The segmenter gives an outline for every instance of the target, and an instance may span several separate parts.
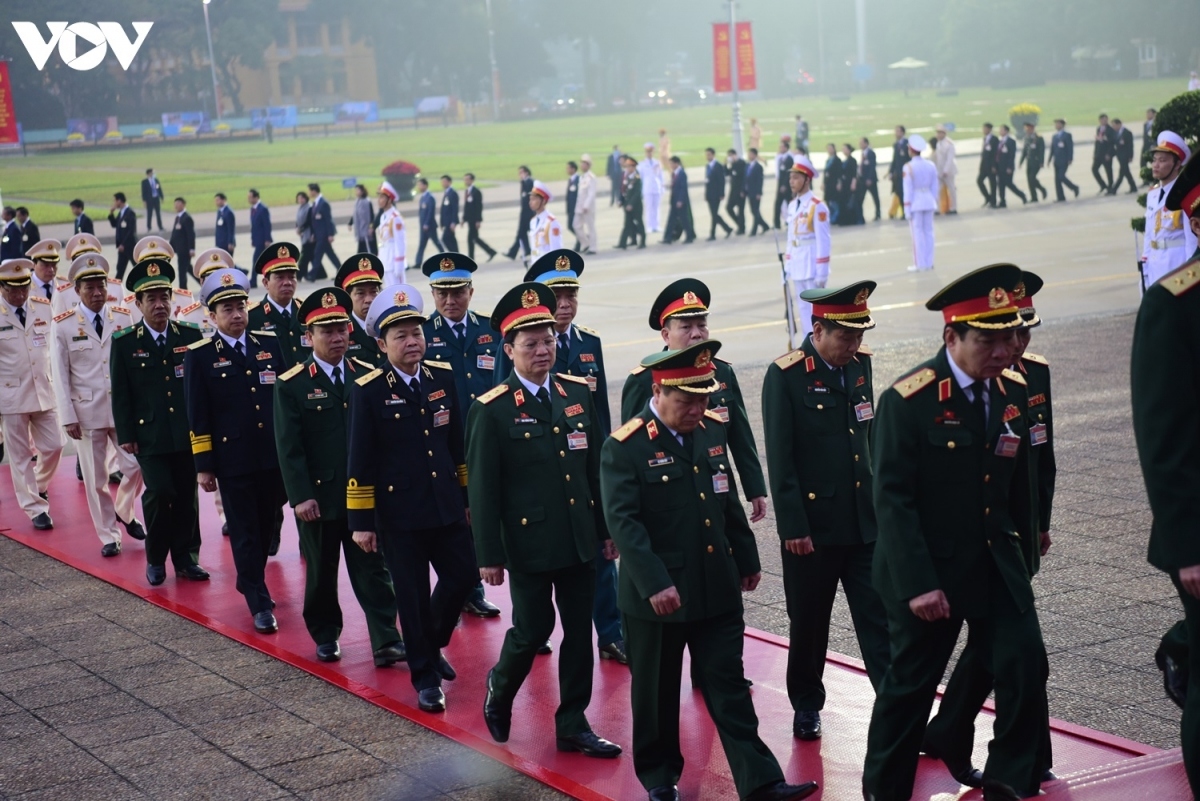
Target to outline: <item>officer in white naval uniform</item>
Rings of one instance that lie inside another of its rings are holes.
[[[102,544],[101,556],[117,556],[122,550],[122,535],[116,524],[120,521],[132,538],[144,541],[146,532],[137,518],[136,505],[144,487],[139,465],[134,457],[118,447],[112,409],[109,362],[112,334],[133,324],[129,310],[108,302],[109,263],[101,254],[87,253],[77,258],[71,265],[68,275],[80,299],[74,308],[55,316],[51,327],[54,343],[52,355],[55,394],[60,422],[67,436],[75,440],[91,519]],[[122,478],[118,486],[115,503],[109,491],[107,462],[110,442],[115,453]]]
[[[654,146],[651,142],[644,145],[645,158],[637,164],[637,170],[641,179],[641,187],[646,229],[651,233],[659,232],[659,211],[664,183],[664,174],[662,165],[654,156]]]
[[[529,199],[530,210],[535,214],[529,225],[530,264],[534,263],[543,255],[563,247],[561,237],[561,226],[557,219],[547,208],[552,197],[551,193],[544,183],[535,180]]]
[[[926,147],[926,141],[920,136],[915,134],[907,138],[911,160],[902,168],[902,174],[905,212],[910,222],[914,263],[908,269],[912,272],[930,270],[934,267],[934,243],[933,220],[937,205],[938,175],[936,166],[921,157],[921,153]]]
[[[829,276],[831,245],[829,208],[811,191],[816,170],[807,156],[797,155],[788,174],[792,198],[786,205],[784,215],[787,233],[787,244],[785,256],[786,281],[792,308],[792,322],[788,333],[792,349],[798,348],[812,329],[812,304],[799,296],[804,290],[825,287]]]
[[[1146,194],[1145,229],[1141,267],[1143,291],[1188,261],[1197,250],[1197,241],[1182,211],[1169,211],[1165,209],[1165,201],[1191,153],[1183,138],[1170,130],[1159,133],[1156,146],[1152,149],[1151,164],[1152,174],[1157,183]]]
[[[404,283],[404,274],[407,268],[406,255],[406,233],[402,216],[394,204],[398,198],[398,193],[389,181],[384,181],[377,194],[378,204],[381,212],[376,233],[379,245],[378,255],[384,266],[384,282],[388,284]]]

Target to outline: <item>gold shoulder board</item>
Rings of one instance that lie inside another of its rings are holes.
[[[254,330],[249,333],[259,336],[263,336],[276,337],[276,333],[274,331]]]
[[[1021,357],[1028,361],[1046,366],[1048,366],[1049,362],[1044,356],[1027,352]]]
[[[1010,380],[1022,386],[1027,386],[1027,383],[1024,377],[1019,373],[1010,369],[1005,369],[1001,375],[1005,378]]]
[[[303,368],[303,363],[297,363],[277,378],[281,381],[286,381],[298,374]]]
[[[70,310],[62,313],[58,315],[53,317],[53,322],[59,322],[68,317],[74,315],[74,310]]]
[[[490,390],[477,398],[476,401],[483,404],[488,404],[498,398],[510,390],[509,384],[505,383],[494,387]]]
[[[646,370],[646,368],[640,365],[634,367],[630,372],[631,375],[636,375],[640,374]]]
[[[619,442],[623,442],[644,425],[644,420],[639,417],[633,417],[610,435]]]
[[[1162,278],[1158,283],[1174,295],[1181,296],[1192,289],[1200,283],[1200,261],[1194,260],[1186,263],[1176,270]]]
[[[356,380],[355,383],[360,386],[362,386],[366,384],[383,374],[383,370],[377,368]]]
[[[363,360],[356,357],[351,357],[351,361],[352,361],[365,368],[369,371],[370,370],[375,369],[375,365]]]
[[[452,365],[448,362],[443,362],[435,360],[424,360],[423,364],[430,367],[434,367],[449,370],[453,370]]]
[[[191,343],[187,346],[189,350],[197,349],[206,345],[211,344],[213,340],[210,338],[202,338]]]
[[[937,373],[931,368],[925,368],[896,382],[892,386],[902,397],[907,399],[926,387],[933,385]]]
[[[577,329],[593,336],[599,337],[600,336],[597,331],[588,327],[576,324],[575,326]]]
[[[774,360],[775,365],[781,368],[781,370],[786,370],[798,363],[802,362],[805,357],[805,352],[801,349],[796,349]]]
[[[588,381],[584,378],[561,373],[555,373],[556,377],[561,379],[567,381],[579,384],[587,385]]]
[[[247,307],[247,312],[251,311],[255,309],[261,305],[261,301],[252,301]]]
[[[725,423],[722,417],[710,409],[706,409],[704,415],[707,418],[721,423]]]
[[[44,297],[36,295],[29,295],[27,300],[39,303],[48,305],[52,302],[50,300]]]
[[[856,353],[859,355],[873,356],[873,352],[865,345],[860,345]]]

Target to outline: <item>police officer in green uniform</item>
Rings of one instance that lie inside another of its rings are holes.
[[[743,670],[744,619],[741,593],[755,590],[762,576],[757,547],[731,473],[726,423],[710,407],[709,396],[722,390],[715,356],[721,343],[709,340],[649,356],[641,362],[652,382],[652,397],[603,445],[601,472],[602,499],[608,526],[622,554],[619,595],[630,659],[635,771],[652,801],[678,801],[677,783],[685,765],[680,748],[680,689],[683,649],[689,648],[700,689],[721,740],[740,799],[801,799],[818,790],[815,781],[796,786],[785,783],[780,765],[758,735],[758,721]]]
[[[299,308],[299,315],[314,346],[309,358],[280,375],[273,395],[276,448],[285,489],[298,521],[299,544],[306,570],[303,616],[320,661],[329,662],[340,660],[339,638],[344,620],[338,598],[339,555],[344,552],[351,587],[365,615],[376,667],[405,660],[404,644],[396,625],[396,601],[390,574],[381,554],[369,553],[354,544],[348,524],[346,507],[347,423],[351,382],[369,373],[375,365],[346,357],[350,334],[351,297],[338,288],[314,291]]]
[[[1183,707],[1181,730],[1183,760],[1193,794],[1200,794],[1200,538],[1196,538],[1196,522],[1200,517],[1200,422],[1189,396],[1200,381],[1200,250],[1186,263],[1150,287],[1143,296],[1134,331],[1131,377],[1134,433],[1153,518],[1149,547],[1149,563],[1169,574],[1179,594],[1186,617],[1166,634],[1156,655],[1169,695]],[[1200,159],[1191,158],[1166,199],[1167,211],[1182,211],[1193,233],[1200,235]]]
[[[1016,330],[1017,345],[1012,369],[1025,377],[1029,399],[1026,413],[1031,454],[1030,469],[1036,496],[1035,513],[1037,537],[1022,539],[1022,545],[1030,575],[1035,576],[1051,543],[1049,531],[1056,472],[1053,444],[1054,438],[1049,365],[1045,357],[1027,351],[1033,328],[1042,323],[1033,303],[1033,296],[1043,287],[1043,280],[1032,272],[1024,271],[1012,295],[1025,326]],[[974,722],[993,688],[994,680],[979,642],[970,637],[948,682],[937,713],[927,726],[922,747],[923,752],[944,762],[954,777],[964,785],[982,787],[982,774],[970,764],[974,741]],[[1057,779],[1051,770],[1052,755],[1047,704],[1039,758],[1042,783]]]
[[[259,256],[253,271],[261,277],[267,293],[262,300],[249,306],[248,330],[269,332],[275,336],[286,367],[305,361],[311,349],[311,343],[299,315],[299,304],[303,299],[295,299],[300,248],[288,242],[275,242]]]
[[[594,330],[573,323],[577,313],[580,276],[585,267],[582,255],[571,250],[559,249],[540,257],[527,272],[524,281],[537,281],[551,287],[556,297],[554,332],[557,341],[554,372],[585,378],[592,393],[601,429],[606,433],[612,430],[607,385],[600,337]],[[600,658],[627,664],[617,602],[617,566],[615,561],[598,558],[593,618]],[[502,350],[497,359],[496,370],[498,383],[504,381],[511,372],[512,362]]]
[[[758,522],[766,516],[766,485],[754,438],[736,375],[731,364],[717,359],[716,366],[719,390],[709,396],[710,409],[726,423],[732,458],[745,494],[752,504],[750,522]],[[708,338],[708,319],[711,296],[708,286],[696,279],[686,278],[673,282],[661,291],[650,309],[649,323],[652,330],[660,332],[665,344],[664,350],[679,350]],[[633,369],[627,378],[622,393],[621,418],[624,423],[641,411],[652,395],[650,373],[641,365]]]
[[[1022,277],[1018,266],[997,263],[953,280],[925,304],[944,315],[943,349],[881,394],[872,436],[878,535],[873,575],[887,613],[892,660],[878,689],[868,733],[863,785],[866,799],[907,799],[911,796],[922,738],[936,692],[964,621],[988,654],[995,683],[997,721],[982,779],[985,800],[1035,796],[1039,790],[1039,743],[1045,723],[1044,695],[1048,669],[1023,542],[1035,536],[1026,385],[1023,376],[1009,369],[1016,346],[1016,332],[1023,324],[1011,295]]]
[[[352,300],[350,341],[347,348],[348,357],[362,360],[369,363],[374,367],[382,366],[385,358],[378,346],[376,338],[367,330],[366,317],[372,302],[379,293],[382,286],[384,271],[382,263],[376,255],[368,253],[359,253],[344,261],[335,278],[334,284],[346,292]]]
[[[842,288],[804,290],[802,299],[812,304],[812,331],[799,348],[775,360],[766,373],[761,394],[767,457],[781,545],[784,586],[790,624],[787,678],[788,694],[794,711],[793,736],[806,741],[821,737],[821,711],[827,698],[822,680],[828,643],[830,618],[839,580],[844,589],[871,685],[877,688],[890,661],[886,614],[870,577],[877,530],[872,494],[872,467],[869,443],[874,403],[871,353],[861,345],[864,332],[876,326],[866,302],[877,284],[867,280]]]
[[[469,307],[473,295],[472,276],[477,267],[476,263],[464,254],[447,252],[427,259],[422,266],[422,272],[429,278],[436,310],[424,323],[423,328],[427,349],[426,356],[431,361],[448,363],[452,369],[459,405],[465,415],[476,400],[496,384],[494,377],[497,358],[501,351],[500,335],[493,329],[488,319],[477,316]],[[500,609],[486,599],[481,581],[464,604],[464,611],[478,617],[491,618],[500,616]]]
[[[506,381],[481,396],[468,412],[466,434],[470,506],[479,572],[485,583],[501,585],[507,568],[511,584],[513,626],[508,630],[498,661],[488,674],[484,718],[495,741],[508,741],[513,701],[531,668],[538,648],[548,639],[555,625],[555,603],[561,613],[563,634],[558,667],[560,702],[555,717],[556,748],[593,757],[614,758],[622,748],[593,734],[585,712],[591,700],[593,668],[591,630],[597,542],[605,542],[604,558],[616,558],[599,503],[599,448],[608,432],[601,429],[592,393],[584,379],[551,372],[555,361],[554,291],[542,283],[519,283],[502,297],[491,316],[492,328],[502,333],[504,350],[515,366]]]
[[[199,329],[191,324],[171,321],[174,269],[166,258],[149,258],[133,266],[126,279],[126,288],[133,293],[143,321],[113,334],[111,350],[112,404],[118,443],[127,452],[136,456],[146,485],[142,500],[146,524],[147,579],[153,587],[164,583],[166,576],[165,562],[169,553],[177,576],[193,580],[207,580],[209,575],[198,563],[200,540],[195,467],[191,456],[184,389],[184,364],[188,346],[202,339]]]

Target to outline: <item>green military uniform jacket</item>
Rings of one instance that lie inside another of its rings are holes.
[[[321,522],[346,518],[348,401],[353,381],[371,371],[374,365],[348,358],[343,360],[343,385],[340,391],[311,355],[304,363],[295,365],[280,376],[274,390],[274,423],[279,464],[290,505],[294,507],[308,500],[317,500]]]
[[[691,436],[690,451],[680,444],[647,405],[612,435],[602,448],[601,490],[608,527],[621,555],[618,604],[624,615],[664,623],[701,620],[742,610],[740,578],[761,572],[757,547],[729,467],[727,427],[711,409]],[[656,616],[648,598],[674,585],[683,603],[680,609],[667,616]]]
[[[293,298],[287,320],[272,304],[267,296],[259,302],[251,304],[248,310],[249,316],[247,330],[268,332],[275,335],[286,367],[304,362],[311,353],[311,341],[304,325],[299,318],[299,305],[304,299]]]
[[[1049,364],[1045,357],[1026,352],[1015,367],[1027,381],[1028,402],[1027,421],[1029,427],[1032,456],[1030,465],[1033,485],[1036,493],[1035,518],[1037,532],[1049,531],[1056,478],[1056,464],[1054,452],[1054,432]],[[1027,545],[1031,575],[1035,575],[1040,567],[1040,544],[1035,536]]]
[[[552,373],[550,383],[552,412],[530,393],[514,371],[505,382],[480,396],[469,408],[466,430],[468,494],[478,565],[487,566],[503,565],[517,572],[546,572],[591,561],[597,554],[597,542],[610,538],[599,505],[600,447],[608,433],[601,428],[586,380]]]
[[[709,407],[724,423],[733,460],[747,499],[767,496],[767,488],[754,437],[736,375],[730,363],[714,358],[713,363],[716,367],[716,377],[722,386],[720,391],[710,395]],[[625,383],[622,393],[621,415],[623,424],[643,410],[652,396],[652,378],[649,370],[639,366],[632,370]]]
[[[346,357],[358,359],[364,362],[371,364],[372,368],[382,366],[387,358],[379,348],[377,339],[362,328],[355,317],[351,314],[351,333],[350,342],[347,348]]]
[[[885,600],[904,601],[940,588],[946,595],[953,615],[964,617],[986,616],[991,610],[988,581],[993,563],[1017,609],[1024,611],[1032,607],[1034,601],[1023,541],[1033,537],[1033,499],[1029,463],[1031,457],[1026,414],[1028,399],[1024,378],[1010,370],[990,382],[990,410],[986,431],[975,421],[973,408],[950,369],[946,348],[881,394],[874,432],[875,503],[879,529],[874,566],[874,584]],[[1008,458],[997,454],[1002,432],[1017,438],[1016,454]]]
[[[873,482],[869,441],[874,401],[870,352],[864,349],[837,374],[823,361],[808,337],[800,348],[781,357],[769,366],[763,383],[762,402],[767,461],[780,539],[784,540],[811,537],[815,545],[856,545],[875,541],[877,530],[872,494]]]
[[[1148,556],[1150,564],[1168,573],[1200,564],[1200,538],[1197,534],[1197,522],[1200,518],[1200,421],[1194,401],[1200,387],[1200,258],[1192,259],[1148,289],[1143,297],[1134,329],[1131,372],[1133,428],[1153,519]]]
[[[197,325],[185,322],[169,322],[166,331],[166,345],[161,349],[155,345],[153,334],[143,322],[119,331],[112,335],[111,354],[112,406],[118,442],[122,444],[136,443],[141,456],[154,456],[191,450],[183,377],[185,355],[189,345],[203,338]]]

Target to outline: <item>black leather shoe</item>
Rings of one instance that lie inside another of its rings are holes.
[[[792,785],[782,780],[759,788],[747,795],[745,801],[792,801],[805,798],[816,792],[819,788],[817,782],[808,782],[798,785]]]
[[[1155,654],[1155,663],[1163,674],[1164,689],[1168,697],[1178,706],[1182,709],[1186,703],[1189,677],[1186,667],[1180,665],[1164,651],[1160,647]]]
[[[494,668],[488,672],[486,684],[487,690],[483,706],[483,716],[489,732],[495,741],[502,743],[507,742],[509,738],[511,725],[511,706],[505,707],[498,702],[495,696],[493,681]]]
[[[323,643],[316,646],[316,655],[318,660],[324,662],[332,662],[339,661],[341,657],[340,647],[337,641]]]
[[[800,711],[795,713],[793,725],[793,734],[795,738],[807,741],[816,740],[821,737],[822,726],[819,711]]]
[[[921,747],[921,752],[930,758],[937,759],[943,762],[954,779],[964,786],[975,788],[981,788],[983,784],[982,772],[968,763],[960,764],[954,759],[947,759],[942,755],[941,750],[926,740]]]
[[[553,647],[551,642],[552,641],[548,640],[536,649],[536,653],[539,655],[548,655],[553,653]]]
[[[44,500],[48,501],[48,491],[46,492],[39,492],[38,494],[41,499]]]
[[[428,712],[444,712],[446,708],[446,701],[444,693],[440,687],[433,687],[420,690],[418,693],[418,705],[421,710]]]
[[[403,640],[399,642],[385,646],[373,652],[374,664],[377,667],[386,667],[397,663],[406,661],[406,650]]]
[[[111,485],[119,485],[123,479],[123,474],[121,471],[117,471],[108,475],[108,483]]]
[[[189,565],[184,568],[176,570],[176,577],[183,578],[194,581],[208,581],[211,575],[199,565]]]
[[[677,786],[672,785],[670,786],[662,786],[650,789],[648,792],[648,797],[649,801],[681,801],[681,797]]]
[[[81,469],[81,465],[78,459],[77,459],[75,472],[77,480],[82,481],[83,479]]]
[[[1001,782],[988,779],[983,782],[983,799],[986,801],[1020,801],[1021,797],[1013,788]]]
[[[223,522],[221,530],[222,535],[228,537],[229,533],[228,524]]]
[[[127,533],[131,538],[143,542],[146,538],[146,533],[142,524],[135,519],[128,522],[121,521]]]
[[[483,618],[492,618],[497,617],[501,614],[501,610],[485,598],[470,599],[464,603],[463,610],[469,614]]]
[[[53,522],[48,513],[43,512],[34,517],[32,520],[33,527],[37,530],[50,530],[54,528]]]
[[[269,556],[277,556],[280,546],[280,536],[276,533],[269,542],[268,553]]]
[[[620,746],[597,736],[594,732],[588,730],[575,735],[556,738],[556,749],[561,752],[577,752],[588,757],[609,759],[618,757],[623,751]]]
[[[629,665],[628,657],[625,651],[625,644],[623,640],[618,640],[604,646],[599,649],[599,655],[601,660],[612,660],[624,665]]]
[[[276,619],[271,611],[263,611],[255,614],[253,617],[255,630],[260,633],[273,633],[278,631],[278,627]]]
[[[1059,777],[1050,769],[1046,769],[1042,774],[1040,778],[1040,782],[1043,783],[1057,781]]]
[[[442,678],[447,681],[452,681],[457,678],[457,674],[455,670],[445,657],[444,655],[439,652],[438,664],[437,669]]]
[[[120,554],[121,550],[120,544],[116,543],[111,543],[103,545],[101,552],[102,557],[114,557]]]
[[[146,576],[148,581],[151,586],[158,586],[164,583],[166,576],[165,566],[148,565],[146,571]]]

